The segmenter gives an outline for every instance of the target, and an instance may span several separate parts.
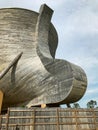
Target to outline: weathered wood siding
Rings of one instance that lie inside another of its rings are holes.
[[[9,110],[8,108],[8,113],[5,115],[1,115],[1,130],[36,130],[71,130],[97,130],[98,126],[98,109],[71,109],[53,108],[44,108],[46,109],[36,108],[29,109],[21,108],[10,108]]]

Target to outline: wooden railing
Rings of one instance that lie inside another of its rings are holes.
[[[7,114],[5,115],[1,115],[0,118],[0,130],[98,130],[98,110],[96,109],[70,109],[52,108],[48,108],[44,109],[38,108],[27,109],[17,108],[9,108]]]

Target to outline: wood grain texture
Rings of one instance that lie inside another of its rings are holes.
[[[1,90],[0,93],[0,115],[1,113],[3,100],[3,94]]]
[[[34,12],[29,10],[16,8],[0,9],[0,65],[0,72],[1,74],[20,52],[24,52],[23,53],[17,64],[16,70],[11,69],[7,72],[5,76],[0,80],[0,89],[4,94],[4,98],[3,107],[13,106],[17,106],[23,103],[29,104],[27,106],[46,104],[54,104],[54,103],[58,104],[75,102],[79,100],[84,94],[86,90],[87,84],[87,80],[85,72],[79,67],[65,60],[55,59],[55,54],[58,42],[58,38],[57,33],[54,27],[51,22],[51,19],[53,11],[46,5],[42,5],[39,13]]]
[[[44,108],[46,109],[36,108],[27,109],[25,108],[11,108],[7,111],[9,112],[5,115],[2,115],[0,119],[1,119],[1,128],[4,129],[5,129],[6,126],[6,129],[11,130],[16,130],[17,127],[20,130],[41,130],[39,129],[46,130],[97,130],[98,126],[98,109],[73,109],[53,108]]]

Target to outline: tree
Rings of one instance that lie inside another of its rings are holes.
[[[73,108],[80,108],[80,107],[79,103],[73,103],[72,109]]]
[[[95,107],[97,104],[97,102],[93,100],[90,100],[87,104],[87,108],[95,108]]]

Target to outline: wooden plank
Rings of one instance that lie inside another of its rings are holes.
[[[3,93],[4,92],[0,91],[0,115],[1,113],[2,107],[3,97]]]
[[[9,117],[10,119],[32,119],[33,118],[32,116],[17,116],[16,118],[15,116],[11,116],[11,117]],[[57,116],[36,116],[36,118],[56,118]],[[76,116],[60,116],[60,118],[76,118]],[[77,118],[92,118],[92,116],[77,116]],[[6,117],[2,117],[2,118],[6,118]],[[95,117],[98,118],[98,116]],[[34,117],[35,118],[35,117]],[[96,122],[97,123],[97,122]]]
[[[81,130],[97,130],[95,128],[93,129],[78,129]]]
[[[6,130],[8,130],[9,116],[10,110],[8,107],[8,111],[6,117]]]
[[[77,114],[77,110],[75,108],[74,114],[75,114],[76,126],[76,130],[79,130],[78,125],[78,121]]]
[[[26,124],[21,123],[17,124],[19,126],[24,126],[37,125],[57,125],[57,122],[53,123],[52,122],[48,123],[42,122],[44,123],[24,123]],[[59,125],[75,125],[76,122],[72,123],[59,123]],[[10,126],[15,126],[17,125],[15,124],[8,124],[8,126],[12,127]],[[2,124],[2,126],[5,126],[7,124]],[[87,124],[88,124],[88,123],[84,123]],[[91,123],[89,123],[89,124],[90,124]],[[94,129],[95,129],[95,128],[94,127]]]
[[[58,107],[56,112],[57,118],[57,130],[60,130],[59,125],[59,112]]]
[[[93,116],[94,120],[95,129],[98,130],[98,128],[96,128],[96,127],[98,123],[98,122],[96,122],[97,117],[96,116],[95,111],[93,109],[93,114],[94,118]]]
[[[2,124],[2,115],[0,115],[0,130],[1,130]]]
[[[23,113],[22,109],[21,111],[14,111],[15,113],[13,113],[12,109],[7,113],[7,116],[2,118],[4,120],[6,120],[6,124],[5,125],[3,121],[2,124],[2,126],[6,127],[8,123],[9,128],[14,129],[12,128],[16,127],[16,123],[18,125],[19,129],[23,129],[27,128],[27,130],[35,130],[35,129],[39,130],[41,127],[42,125],[43,130],[48,128],[52,130],[54,130],[56,126],[56,130],[65,129],[72,130],[73,127],[73,130],[92,130],[96,130],[97,125],[98,125],[98,117],[96,118],[96,113],[94,115],[94,111],[91,110],[91,112],[89,109],[87,113],[83,111],[85,111],[84,109],[81,113],[78,109],[74,109],[74,111],[67,111],[66,108],[63,112],[62,109],[57,108],[55,109],[47,108],[43,110],[44,109],[39,108],[35,109],[28,111],[30,110],[26,110],[29,112],[23,111],[26,113],[22,114]],[[11,112],[14,114],[8,114],[10,112]],[[91,128],[93,129],[88,129]],[[68,117],[69,115],[69,119]],[[83,117],[84,115],[84,119]],[[9,121],[10,119],[10,123]],[[12,123],[11,121],[12,119]],[[15,123],[14,121],[15,119]],[[90,118],[87,118],[88,117]],[[76,129],[75,128],[76,126]]]
[[[21,110],[17,109],[11,109],[10,112],[33,112],[33,110],[32,110],[26,109],[28,110],[24,109],[19,109]]]
[[[32,121],[33,119],[32,123],[32,127],[31,125],[30,130],[35,130],[35,112],[36,112],[34,108],[33,112]]]

